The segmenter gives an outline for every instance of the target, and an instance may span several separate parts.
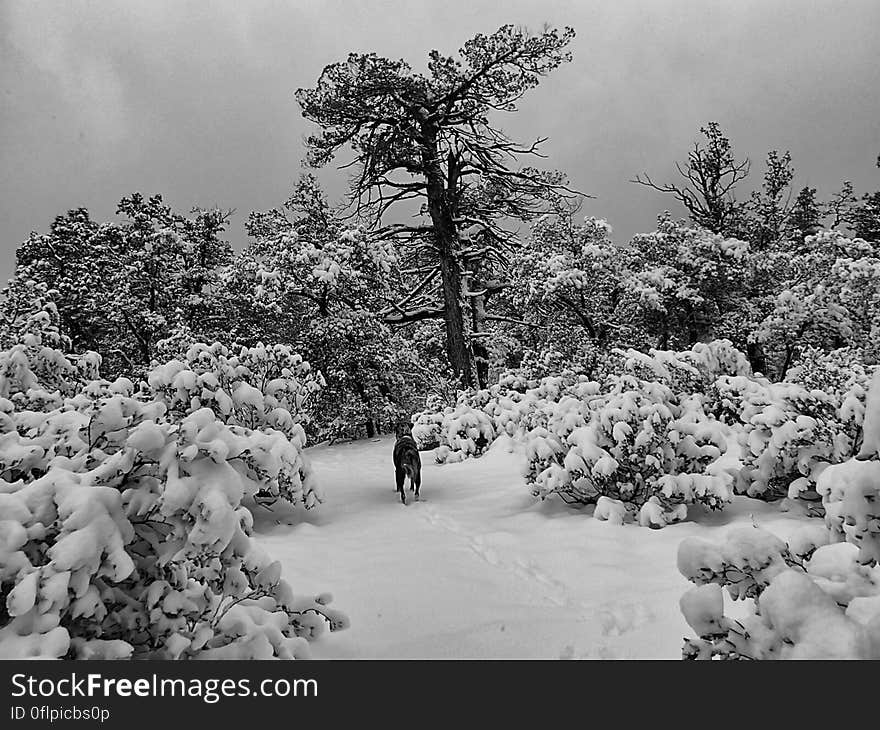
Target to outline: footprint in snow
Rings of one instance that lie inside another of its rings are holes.
[[[621,606],[612,607],[601,610],[598,615],[603,635],[610,636],[619,636],[639,628],[649,622],[654,617],[645,604],[629,604]]]
[[[512,562],[506,563],[496,550],[487,544],[484,535],[469,535],[461,524],[450,518],[439,515],[432,509],[425,509],[420,513],[429,523],[461,537],[465,540],[468,546],[488,564],[494,567],[503,568],[526,581],[540,584],[545,590],[545,598],[554,605],[562,607],[571,604],[565,585],[545,574],[536,566],[523,560],[520,556],[512,556]]]
[[[473,551],[479,555],[488,563],[493,566],[496,566],[500,564],[500,558],[494,549],[485,545],[484,540],[478,536],[470,540],[470,545]]]

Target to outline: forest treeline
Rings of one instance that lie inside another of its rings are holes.
[[[301,175],[288,199],[270,210],[251,212],[246,223],[249,244],[236,254],[226,239],[231,211],[198,209],[185,213],[173,210],[160,196],[129,195],[119,202],[117,222],[95,222],[86,209],[70,210],[20,244],[7,303],[27,281],[46,285],[58,305],[61,332],[70,338],[74,350],[99,352],[106,376],[141,377],[152,364],[182,354],[194,342],[234,344],[285,343],[322,373],[326,385],[314,402],[313,437],[372,436],[419,410],[428,396],[453,401],[458,388],[486,388],[503,372],[534,360],[591,365],[614,347],[677,349],[723,337],[747,354],[754,370],[781,380],[805,347],[855,347],[872,359],[879,279],[874,273],[880,229],[880,192],[857,194],[849,182],[825,200],[811,187],[798,187],[790,153],[767,152],[762,177],[757,180],[748,157],[740,157],[718,123],[709,121],[679,161],[670,160],[671,179],[638,172],[632,182],[664,192],[685,209],[687,221],[663,213],[655,231],[614,243],[607,222],[579,216],[580,192],[571,188],[564,173],[533,168],[544,138],[523,143],[509,138],[499,125],[524,95],[561,64],[570,61],[571,28],[532,34],[507,26],[466,42],[457,57],[430,52],[426,73],[375,54],[356,54],[326,67],[314,87],[296,92],[304,116],[317,127],[307,142],[307,162],[316,168],[339,156],[351,170],[347,199],[331,203],[311,172]]]

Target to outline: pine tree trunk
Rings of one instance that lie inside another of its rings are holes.
[[[488,351],[481,338],[474,338],[470,344],[474,359],[474,367],[477,387],[481,389],[488,387],[488,376],[489,372]],[[485,304],[485,294],[471,297],[472,333],[483,333],[486,315]],[[468,289],[474,290],[472,282],[468,284]],[[476,289],[482,288],[478,283]]]
[[[432,221],[440,268],[445,311],[444,316],[447,354],[454,373],[459,376],[463,387],[470,387],[473,383],[473,376],[470,352],[466,336],[462,298],[462,268],[458,253],[458,230],[446,195],[445,178],[440,162],[437,140],[437,129],[427,121],[423,123],[423,146],[422,159],[427,186],[428,211]]]
[[[444,250],[444,246],[437,246],[440,250],[440,262],[445,311],[444,318],[445,324],[447,353],[454,372],[460,377],[463,387],[470,387],[473,381],[469,350],[465,332],[461,285],[461,270],[454,251]]]
[[[753,373],[767,374],[767,369],[766,356],[762,344],[751,342],[747,344],[747,357],[750,363]]]

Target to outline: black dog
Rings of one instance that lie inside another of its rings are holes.
[[[399,492],[402,504],[406,504],[404,486],[405,476],[410,478],[410,491],[415,491],[415,500],[419,500],[421,477],[421,458],[415,441],[411,435],[404,435],[398,437],[393,450],[393,460],[395,469],[396,489]]]

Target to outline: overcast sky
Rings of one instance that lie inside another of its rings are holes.
[[[98,220],[112,218],[118,199],[131,192],[162,193],[177,209],[215,205],[238,210],[229,239],[240,246],[246,212],[271,208],[284,200],[299,172],[308,125],[301,117],[292,92],[315,82],[322,68],[355,50],[405,58],[420,70],[429,49],[454,52],[469,37],[510,22],[538,29],[544,23],[574,26],[573,62],[555,71],[522,101],[520,112],[500,120],[504,129],[521,139],[549,135],[547,166],[565,170],[577,188],[594,195],[582,212],[609,219],[619,243],[651,228],[664,207],[680,212],[670,199],[627,182],[641,170],[665,180],[708,120],[718,120],[740,154],[751,156],[757,183],[767,149],[791,150],[798,173],[796,184],[817,186],[826,196],[849,178],[860,192],[880,189],[880,172],[873,166],[880,149],[880,2],[876,0],[603,0],[466,0],[162,1],[0,0],[0,278],[12,274],[15,248],[31,230],[46,231],[54,215],[85,205]],[[332,195],[342,194],[344,174],[330,170],[321,175]]]

